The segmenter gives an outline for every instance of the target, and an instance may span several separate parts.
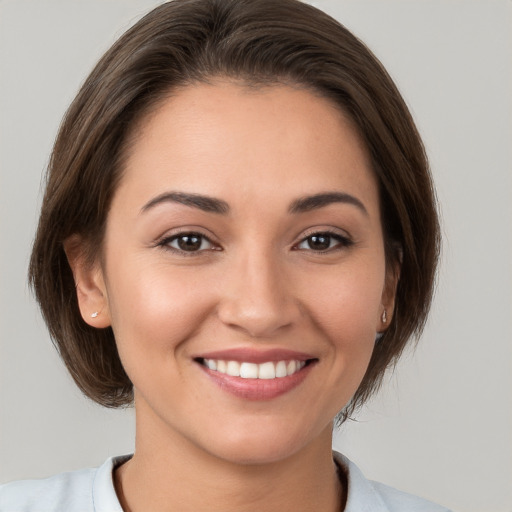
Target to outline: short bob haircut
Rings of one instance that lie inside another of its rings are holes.
[[[387,72],[367,47],[338,22],[316,8],[296,0],[175,0],[156,7],[125,33],[101,59],[83,85],[65,115],[50,159],[41,214],[30,263],[29,277],[54,343],[73,378],[86,396],[107,407],[127,406],[133,402],[133,387],[120,362],[112,329],[96,329],[86,324],[80,315],[73,276],[63,248],[64,240],[78,234],[86,245],[87,256],[91,262],[101,255],[102,241],[111,199],[122,176],[129,138],[136,136],[138,122],[178,88],[199,83],[212,83],[219,78],[232,80],[255,88],[283,84],[301,87],[334,102],[353,122],[366,146],[379,187],[387,269],[400,269],[393,317],[386,332],[376,344],[368,369],[357,391],[338,419],[344,421],[378,389],[386,369],[395,364],[409,340],[421,333],[431,303],[439,251],[439,228],[434,189],[424,148],[407,106]]]

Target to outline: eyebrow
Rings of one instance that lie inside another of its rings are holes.
[[[356,197],[346,193],[338,192],[324,192],[309,196],[305,196],[297,199],[290,205],[289,212],[294,214],[306,212],[324,207],[334,203],[342,203],[352,205],[356,207],[367,216],[369,215],[367,210],[362,202]]]
[[[226,214],[229,212],[230,208],[227,202],[219,199],[197,194],[180,192],[167,192],[156,197],[151,200],[142,207],[141,212],[145,212],[150,209],[160,204],[169,202],[181,204],[199,209],[209,213]]]
[[[199,209],[208,213],[225,214],[229,213],[230,207],[226,201],[208,196],[198,194],[181,192],[166,192],[152,199],[141,208],[141,214],[158,205],[169,202],[181,204]],[[288,210],[292,214],[297,214],[306,212],[324,207],[334,203],[338,203],[349,204],[355,206],[368,217],[368,212],[363,203],[356,197],[346,193],[340,192],[325,192],[299,198],[292,202]]]

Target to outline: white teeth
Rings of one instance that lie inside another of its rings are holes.
[[[259,364],[254,363],[208,359],[203,360],[205,366],[214,371],[236,377],[240,377],[246,379],[263,379],[267,380],[276,378],[280,378],[292,375],[304,367],[306,363],[305,361],[292,360],[288,361],[267,362]]]
[[[239,363],[235,361],[230,361],[227,363],[227,367],[226,372],[228,375],[237,377],[240,376],[240,363]]]
[[[285,361],[280,361],[276,364],[275,371],[275,376],[278,377],[283,377],[287,376],[287,366]]]
[[[260,364],[259,367],[258,378],[261,379],[274,379],[276,376],[275,368],[274,363],[270,362],[265,362],[267,363]]]
[[[240,377],[245,378],[258,378],[258,365],[253,363],[243,362],[240,366]]]

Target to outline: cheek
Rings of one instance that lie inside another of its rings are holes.
[[[375,339],[377,322],[380,313],[384,280],[384,266],[379,264],[369,265],[362,262],[360,264],[344,268],[338,271],[329,273],[324,276],[316,275],[314,281],[307,287],[311,290],[309,304],[311,315],[316,321],[330,336],[333,341],[339,340],[349,344],[353,343],[357,345],[366,338]]]
[[[326,387],[331,395],[336,414],[348,402],[359,386],[366,371],[375,346],[376,328],[380,312],[384,277],[384,266],[377,263],[373,266],[363,264],[340,270],[338,274],[323,277],[316,275],[315,286],[310,288],[316,292],[310,294],[309,313],[316,325],[322,332],[330,347],[326,363],[329,369],[325,373]]]
[[[109,305],[114,333],[121,358],[128,372],[132,362],[139,365],[145,359],[168,357],[171,362],[175,353],[181,349],[181,342],[191,337],[211,308],[212,300],[199,277],[193,273],[177,269],[172,270],[166,265],[143,265],[143,261],[130,263],[122,260],[116,260],[123,262],[110,272],[109,293]]]

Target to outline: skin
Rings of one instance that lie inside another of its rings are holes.
[[[356,391],[368,366],[377,333],[386,328],[381,319],[385,307],[389,323],[393,308],[395,281],[386,267],[377,186],[366,150],[350,121],[329,101],[306,90],[283,85],[252,89],[240,83],[219,80],[213,84],[194,85],[175,92],[141,123],[130,149],[124,175],[114,196],[107,223],[102,257],[93,268],[85,266],[79,252],[67,251],[76,279],[82,317],[95,328],[112,325],[123,364],[134,385],[137,434],[135,456],[115,472],[116,488],[125,511],[203,510],[206,503],[209,511],[339,510],[344,494],[331,457],[331,421]],[[282,348],[311,354],[316,360],[303,382],[288,392],[270,400],[246,400],[220,389],[193,358],[199,353],[234,348]],[[160,194],[170,192],[202,194],[226,202],[230,212],[221,214],[167,200],[143,209]],[[306,211],[290,214],[290,205],[299,198],[326,192],[348,193],[364,207],[348,202],[334,202]],[[180,251],[176,234],[194,232],[205,236],[198,251]],[[333,232],[327,251],[310,247],[311,234]]]

